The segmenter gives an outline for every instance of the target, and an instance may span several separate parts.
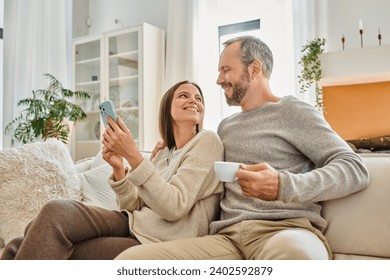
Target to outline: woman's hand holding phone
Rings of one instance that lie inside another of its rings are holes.
[[[116,113],[114,105],[112,101],[110,99],[99,104],[99,108],[102,119],[105,127],[107,126],[108,120],[107,118],[108,116],[114,119],[114,121],[117,121],[118,117]]]
[[[142,162],[143,158],[137,147],[133,138],[130,131],[123,122],[119,116],[116,123],[114,119],[107,115],[108,124],[103,134],[103,138],[102,143],[106,149],[104,157],[107,157],[107,162],[114,167],[120,167],[119,166],[119,160],[118,156],[122,156],[122,165],[123,163],[123,156],[129,163],[133,170]]]
[[[102,156],[105,161],[112,166],[113,170],[113,176],[115,181],[118,181],[125,177],[126,173],[125,167],[123,161],[123,157],[109,150],[107,147],[103,146],[102,152]]]

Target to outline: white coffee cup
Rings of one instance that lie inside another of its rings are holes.
[[[217,161],[215,162],[214,163],[214,169],[216,173],[219,180],[223,182],[231,182],[235,181],[236,177],[236,174],[239,169],[240,163],[234,162]]]

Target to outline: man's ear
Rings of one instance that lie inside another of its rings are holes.
[[[251,66],[250,68],[250,72],[251,78],[255,79],[258,75],[262,73],[262,64],[260,60],[256,60],[252,62],[250,66]]]

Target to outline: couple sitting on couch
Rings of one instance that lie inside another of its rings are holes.
[[[50,201],[28,226],[24,237],[11,240],[4,251],[2,259],[238,259],[332,259],[332,252],[322,232],[327,223],[321,216],[319,202],[345,196],[363,189],[368,185],[368,173],[362,161],[341,138],[336,135],[316,109],[291,96],[280,98],[272,94],[268,86],[273,64],[272,52],[262,41],[254,37],[246,36],[227,41],[220,57],[218,83],[224,90],[228,105],[241,106],[242,112],[222,120],[217,134],[202,129],[204,102],[201,90],[196,84],[185,81],[176,84],[164,95],[160,108],[160,132],[165,144],[152,160],[143,159],[135,145],[130,132],[119,118],[116,124],[111,118],[103,136],[103,157],[114,169],[109,181],[117,196],[121,212],[88,206],[74,201]],[[242,162],[235,181],[222,186],[213,171],[213,162],[223,159],[227,161]],[[122,164],[125,157],[131,169]]]

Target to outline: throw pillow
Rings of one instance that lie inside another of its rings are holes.
[[[90,169],[91,169],[91,164],[93,160],[93,158],[87,158],[85,159],[80,160],[76,162],[75,163],[75,168],[78,174],[79,173],[84,172]]]
[[[3,150],[0,153],[0,235],[5,244],[14,238],[23,235],[25,227],[39,212],[43,205],[50,200],[55,199],[73,199],[81,201],[81,192],[79,179],[69,152],[65,145],[61,141],[54,139],[49,139],[44,142],[37,142]]]
[[[83,197],[82,199],[83,203],[97,206],[113,210],[119,210],[119,206],[118,206],[115,193],[112,189],[108,182],[108,178],[112,172],[112,168],[102,157],[102,151],[99,151],[95,157],[92,160],[88,159],[88,162],[90,162],[90,169],[83,172],[79,172],[79,178],[81,182],[82,195]],[[150,158],[150,153],[146,152],[142,152],[142,155],[146,158]],[[124,164],[129,166],[128,162],[124,158]]]
[[[93,159],[91,163],[91,169],[102,165],[107,164],[107,162],[103,159],[102,154],[102,152],[101,149]]]
[[[108,182],[108,177],[112,172],[112,168],[109,164],[105,163],[105,164],[92,168],[91,169],[81,173],[78,175],[81,182],[82,195],[82,199],[83,203],[97,206],[113,210],[118,210],[119,207],[116,201],[116,194],[112,189]]]

